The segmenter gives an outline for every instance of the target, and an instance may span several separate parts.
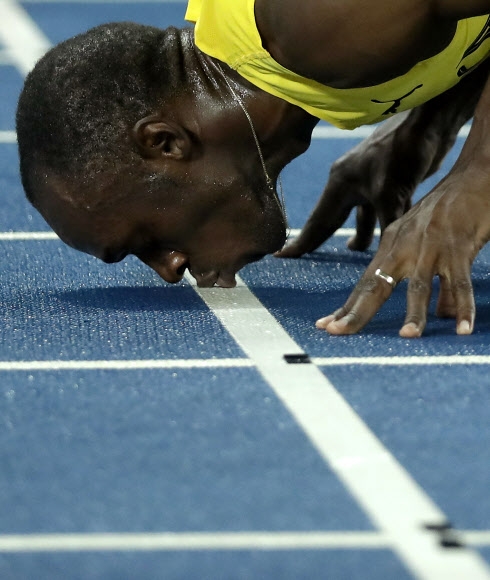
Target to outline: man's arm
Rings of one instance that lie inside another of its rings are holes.
[[[350,248],[363,251],[369,247],[377,219],[383,231],[393,221],[410,209],[412,195],[419,183],[434,173],[453,144],[462,125],[472,117],[490,70],[490,61],[484,63],[453,88],[415,109],[395,116],[379,126],[375,132],[333,164],[330,177],[322,195],[299,236],[276,255],[283,257],[299,257],[305,253],[312,252],[334,233],[345,221],[353,208],[357,206],[357,235],[348,242]]]
[[[439,276],[440,286],[437,315],[456,317],[457,334],[469,334],[474,330],[475,308],[471,276],[471,268],[474,258],[490,238],[490,84],[487,80],[476,108],[471,130],[459,157],[449,174],[424,198],[405,215],[387,228],[375,257],[344,306],[331,315],[319,320],[316,325],[333,334],[351,334],[361,329],[374,315],[391,294],[393,286],[375,273],[378,269],[392,277],[395,282],[408,278],[407,311],[400,335],[406,337],[419,337],[425,328],[433,277]]]

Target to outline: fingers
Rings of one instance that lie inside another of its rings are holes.
[[[453,267],[451,276],[440,276],[440,287],[438,301],[435,314],[439,317],[456,318],[456,332],[460,335],[467,335],[473,332],[476,311],[471,276],[470,267],[461,266],[459,269],[459,274],[455,274],[455,270]]]
[[[347,219],[352,209],[359,202],[358,197],[349,193],[341,180],[331,178],[316,206],[313,210],[299,236],[286,244],[284,248],[273,255],[277,257],[296,258],[313,251],[329,238]]]
[[[412,190],[405,190],[400,186],[394,185],[388,190],[386,195],[380,196],[382,203],[377,202],[376,209],[379,220],[381,232],[383,233],[387,226],[408,212],[411,206],[411,200]]]
[[[473,288],[471,280],[471,264],[464,262],[455,267],[454,263],[449,274],[441,278],[441,289],[436,312],[438,315],[456,317],[456,331],[458,335],[467,335],[473,332],[476,311]]]
[[[382,267],[380,275],[372,274],[379,270],[372,264],[361,279],[344,306],[330,315],[318,320],[316,326],[334,335],[354,334],[363,328],[372,318],[392,293],[393,287],[385,279],[384,270],[389,271],[389,267],[395,268],[391,260],[390,265]],[[440,275],[441,284],[436,314],[440,316],[456,317],[456,331],[458,335],[467,335],[473,332],[476,308],[471,278],[471,264],[466,260],[458,260],[458,262],[453,262],[445,275]],[[436,263],[427,256],[421,255],[409,280],[407,291],[407,311],[404,323],[399,333],[402,338],[419,338],[426,328],[428,308],[431,296],[433,276],[437,274]],[[385,259],[382,264],[388,263]]]
[[[276,257],[291,258],[296,258],[313,251],[317,248],[333,234],[347,219],[350,212],[351,207],[338,207],[329,217],[329,219],[319,219],[318,214],[314,212],[309,219],[298,237],[285,245],[284,248],[274,254]]]
[[[445,276],[440,276],[440,285],[436,310],[436,316],[443,318],[456,318],[456,305],[453,294],[451,285],[448,278]]]
[[[399,333],[401,337],[408,338],[413,338],[420,337],[425,329],[427,318],[427,312],[431,295],[433,274],[432,263],[428,269],[425,264],[422,270],[413,274],[408,283],[407,296],[407,312],[404,323]]]
[[[347,244],[348,248],[354,251],[366,251],[372,243],[375,228],[377,219],[375,207],[371,205],[357,206],[356,217],[356,234],[348,240]]]
[[[331,334],[338,335],[354,334],[364,327],[372,318],[390,296],[393,290],[394,286],[381,277],[375,274],[377,268],[372,264],[361,279],[344,306],[331,315],[320,319],[316,323],[317,328],[323,329]]]

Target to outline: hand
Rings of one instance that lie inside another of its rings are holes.
[[[373,134],[351,150],[332,165],[329,180],[319,201],[298,238],[293,240],[277,253],[277,257],[299,257],[305,253],[313,251],[334,233],[345,221],[353,208],[357,207],[356,235],[348,240],[348,247],[353,250],[364,251],[371,245],[377,219],[382,231],[392,222],[403,215],[411,207],[411,198],[418,184],[435,171],[448,150],[452,147],[457,129],[450,134],[429,130],[425,135],[416,121],[420,115],[419,110],[395,116],[384,123]]]
[[[363,328],[393,292],[393,285],[375,274],[378,269],[394,278],[395,283],[409,277],[407,296],[407,311],[400,335],[408,338],[421,336],[426,324],[428,306],[431,294],[433,277],[439,275],[440,287],[436,313],[439,317],[456,317],[456,330],[458,334],[470,334],[474,329],[475,307],[471,276],[471,266],[476,255],[490,237],[490,201],[488,197],[489,179],[483,170],[470,177],[450,175],[405,215],[387,228],[381,240],[379,250],[344,306],[332,314],[317,321],[317,327],[327,330],[330,334],[352,334]]]
[[[309,218],[299,237],[287,244],[276,256],[297,258],[305,253],[312,252],[334,233],[345,221],[353,208],[357,208],[356,235],[347,242],[350,249],[362,251],[370,247],[377,218],[383,231],[392,222],[403,215],[410,208],[412,195],[417,185],[436,171],[446,154],[454,143],[459,130],[472,116],[486,82],[490,68],[490,60],[481,65],[454,87],[417,108],[393,117],[378,127],[374,133],[337,161],[331,168],[330,178],[318,203]]]

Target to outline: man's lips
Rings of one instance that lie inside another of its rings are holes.
[[[190,270],[191,275],[196,279],[197,286],[203,288],[209,288],[215,286],[226,288],[232,288],[236,286],[235,274],[221,273],[214,271],[203,273],[196,274]]]

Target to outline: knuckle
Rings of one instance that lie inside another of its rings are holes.
[[[387,225],[387,226],[385,230],[385,235],[388,234],[393,234],[397,232],[399,228],[399,223],[396,222],[396,220]]]
[[[409,281],[407,290],[410,294],[415,295],[421,295],[426,294],[430,291],[431,285],[427,281],[417,277],[418,278],[411,278]]]
[[[336,310],[333,314],[333,315],[336,321],[342,318],[348,313],[348,309],[346,306],[342,306],[342,307]]]
[[[411,314],[405,318],[404,324],[414,324],[418,327],[425,325],[426,319],[426,317],[422,315]]]
[[[376,293],[378,286],[378,280],[373,276],[371,277],[367,277],[363,279],[359,282],[359,288],[361,293],[366,295],[372,295]]]
[[[451,283],[453,290],[460,294],[465,294],[469,295],[473,293],[473,287],[471,281],[467,279],[463,278],[459,278],[455,280]]]
[[[356,329],[357,328],[361,327],[363,324],[363,319],[357,310],[353,309],[347,313],[348,323],[349,327]]]
[[[440,217],[436,215],[431,217],[431,221],[427,225],[424,232],[424,236],[425,240],[429,240],[433,243],[435,241],[440,239],[444,239],[447,235],[447,229],[445,226],[445,220]]]

